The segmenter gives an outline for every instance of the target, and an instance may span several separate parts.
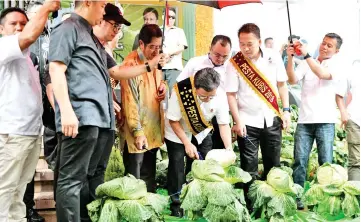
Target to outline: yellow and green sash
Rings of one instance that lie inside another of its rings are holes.
[[[240,52],[239,52],[230,60],[234,67],[235,67],[239,74],[256,93],[271,109],[275,112],[277,116],[281,116],[278,105],[277,100],[276,92],[272,85],[262,73],[256,67],[253,63]]]
[[[193,135],[197,135],[206,129],[213,129],[212,124],[206,120],[202,111],[199,104],[194,86],[194,81],[193,77],[191,77],[181,81],[174,85],[174,89],[178,97],[178,101],[180,106],[183,118]]]

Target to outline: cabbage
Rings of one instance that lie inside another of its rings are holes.
[[[222,216],[223,221],[235,221],[246,222],[251,221],[248,211],[240,202],[236,201],[234,203],[227,206]]]
[[[204,188],[205,195],[208,199],[208,202],[212,204],[222,206],[226,206],[230,204],[236,200],[235,192],[231,184],[230,184],[226,182],[208,182],[210,183],[205,183]]]
[[[301,198],[302,197],[304,192],[304,188],[298,184],[294,183],[293,187],[292,188],[292,193],[293,193],[295,194],[297,198]]]
[[[247,172],[243,171],[241,168],[233,166],[229,166],[229,167],[225,169],[226,174],[225,175],[224,180],[232,184],[241,183],[247,183],[252,180],[252,179],[251,175]]]
[[[216,204],[211,204],[209,203],[205,209],[203,213],[204,218],[208,221],[213,222],[220,222],[225,211],[226,207],[222,206],[214,205]]]
[[[317,206],[317,213],[326,218],[330,216],[335,216],[340,214],[341,212],[341,205],[342,201],[340,196],[333,196],[325,195],[322,201]]]
[[[345,215],[345,216],[349,217],[358,216],[360,215],[360,208],[359,201],[357,197],[346,192],[345,193],[345,197],[342,203],[342,209]]]
[[[317,169],[317,182],[322,185],[333,185],[338,187],[342,185],[346,182],[347,182],[348,178],[347,170],[339,165],[326,163]]]
[[[106,200],[104,205],[102,209],[102,211],[100,215],[99,222],[118,222],[118,211],[114,200],[109,200],[111,199],[107,200]]]
[[[122,155],[120,154],[120,150],[114,147],[113,146],[106,169],[104,177],[104,181],[106,182],[114,179],[117,178],[123,177],[125,172]]]
[[[194,160],[192,164],[192,169],[191,171],[194,178],[211,182],[220,182],[224,181],[223,177],[225,176],[225,172],[223,168],[214,160]]]
[[[147,194],[147,190],[145,182],[141,180],[137,179],[132,175],[129,175],[122,178],[117,178],[99,185],[96,189],[96,193],[97,197],[101,197],[105,196],[119,198],[117,199],[130,200],[136,200],[146,196]]]
[[[160,214],[167,206],[169,201],[169,197],[152,193],[147,193],[147,195],[141,199],[138,200],[138,202],[142,204],[144,206],[149,206],[158,214]]]
[[[295,214],[297,206],[295,201],[293,197],[286,194],[285,193],[277,192],[275,196],[267,203],[267,213],[269,217],[270,217],[278,213],[283,217],[291,216]]]
[[[256,180],[251,185],[249,189],[248,196],[248,197],[251,201],[253,205],[253,208],[256,209],[262,208],[263,204],[264,204],[270,201],[277,193],[272,186],[268,185],[266,182],[262,181]]]
[[[182,203],[181,208],[185,210],[197,211],[202,209],[206,206],[207,202],[207,197],[203,192],[203,186],[201,181],[197,179],[195,179],[190,183],[184,187],[183,187],[181,192],[180,199]]]
[[[88,213],[89,216],[92,222],[97,222],[99,219],[100,213],[99,213],[101,206],[101,201],[102,200],[98,199],[96,200],[95,200],[87,205]]]
[[[130,222],[136,222],[145,221],[149,219],[153,216],[153,213],[151,209],[147,207],[142,205],[139,201],[135,200],[121,200],[116,202],[116,206],[122,218]]]
[[[352,195],[358,195],[359,197],[360,193],[360,189],[354,184],[351,182],[349,181],[345,183],[342,187],[343,190],[348,193]]]
[[[292,179],[287,172],[279,168],[272,168],[268,174],[267,177],[267,183],[272,186],[275,190],[284,193],[289,192],[293,192],[292,191],[293,184],[294,184]]]
[[[320,203],[324,198],[323,190],[324,186],[323,185],[315,184],[313,185],[312,185],[310,189],[305,193],[304,198],[304,203],[307,205],[315,205]]]
[[[219,149],[213,149],[207,153],[206,160],[212,160],[210,159],[217,161],[221,166],[225,168],[235,163],[236,159],[236,155],[233,150]]]

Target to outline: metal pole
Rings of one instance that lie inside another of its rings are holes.
[[[290,34],[290,43],[292,44],[293,43],[292,38],[291,23],[290,19],[289,6],[288,0],[286,0],[287,13],[288,17],[289,30]]]

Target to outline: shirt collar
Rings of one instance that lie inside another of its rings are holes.
[[[146,62],[147,60],[144,55],[140,48],[138,46],[137,53],[141,61],[142,62]]]
[[[79,21],[80,24],[84,26],[89,33],[92,33],[92,29],[93,31],[92,27],[86,19],[79,15],[75,13],[72,13],[71,15],[71,19],[72,18],[78,21]]]

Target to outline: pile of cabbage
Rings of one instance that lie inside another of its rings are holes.
[[[124,177],[111,180],[99,186],[96,190],[96,195],[99,198],[87,205],[88,213],[92,222],[116,222],[120,221],[139,222],[145,221],[154,222],[163,221],[162,212],[167,206],[169,202],[169,198],[158,194],[148,193],[145,182],[135,178],[132,174]]]
[[[193,220],[200,218],[205,218],[208,222],[231,221],[239,222],[248,221],[252,221],[245,205],[243,190],[234,189],[233,184],[240,183],[248,183],[251,179],[250,174],[235,166],[227,166],[229,161],[218,162],[213,159],[206,158],[206,160],[195,160],[192,165],[191,176],[187,175],[187,177],[191,177],[192,181],[183,187],[180,197],[181,201],[181,207],[185,212],[186,218]]]
[[[261,181],[257,180],[252,183],[249,189],[248,196],[252,204],[254,212],[259,214],[262,219],[266,219],[270,221],[290,221],[286,218],[294,216],[296,214],[297,208],[296,202],[296,198],[301,198],[303,194],[303,188],[297,184],[294,184],[292,177],[292,169],[285,167],[280,168],[272,168],[268,174],[266,181]]]
[[[304,204],[308,205],[310,209],[326,219],[349,217],[347,218],[358,217],[360,214],[360,190],[358,186],[352,182],[348,181],[347,170],[341,166],[334,164],[325,163],[325,164],[318,168],[315,179],[311,184],[311,188],[304,194]]]

